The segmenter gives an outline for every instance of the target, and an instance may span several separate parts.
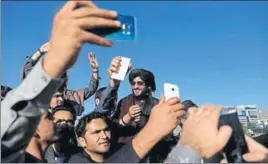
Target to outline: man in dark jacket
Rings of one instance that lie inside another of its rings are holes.
[[[140,130],[144,127],[148,120],[153,107],[158,104],[159,100],[157,98],[153,97],[152,93],[155,92],[156,88],[155,79],[154,75],[151,71],[143,69],[133,69],[129,75],[129,82],[132,88],[132,93],[125,97],[120,100],[118,104],[114,118],[120,125],[127,127],[132,127],[128,129],[130,136],[124,136],[119,132],[116,137],[118,138],[118,144],[123,145],[131,141]],[[159,158],[157,157],[153,157],[152,152],[154,155],[158,154],[158,145],[149,154],[150,158]],[[148,162],[148,158],[145,158],[143,162],[147,160]]]
[[[72,154],[74,154],[81,150],[80,149],[77,145],[74,129],[74,123],[76,119],[76,115],[75,110],[70,101],[69,100],[65,100],[63,105],[58,106],[54,108],[51,112],[55,120],[57,127],[57,131],[62,134],[62,137],[55,143],[48,147],[47,152],[46,150],[45,158],[48,162],[49,163],[60,163],[67,162]]]
[[[136,128],[136,133],[135,131],[134,135],[138,133],[141,128],[145,125],[150,115],[152,108],[160,101],[152,96],[152,92],[155,92],[156,89],[155,78],[152,72],[149,71],[144,69],[135,69],[130,72],[129,77],[129,81],[132,87],[132,94],[129,95],[120,100],[118,104],[115,117],[118,121],[118,123],[124,126],[131,126]],[[134,136],[131,136],[127,137],[123,137],[119,139],[120,144],[121,143],[126,143],[130,141],[133,137]]]

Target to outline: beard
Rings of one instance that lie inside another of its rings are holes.
[[[139,93],[141,94],[136,95],[134,91],[135,90],[132,90],[132,94],[135,98],[140,99],[144,99],[142,98],[148,97],[148,96],[151,91],[150,87],[145,86],[145,88]]]

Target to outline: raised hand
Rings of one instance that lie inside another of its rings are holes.
[[[210,158],[218,152],[222,150],[227,143],[230,137],[231,137],[232,131],[231,127],[227,126],[223,126],[218,130],[218,125],[220,114],[222,107],[215,107],[208,105],[199,108],[190,108],[188,112],[188,117],[183,123],[183,128],[182,133],[179,144],[185,145],[191,147],[201,155],[206,158]]]
[[[89,62],[93,71],[94,72],[98,72],[99,66],[97,59],[94,53],[92,52],[91,51],[88,55]]]
[[[116,12],[107,10],[101,9],[97,7],[90,1],[83,1],[78,0],[76,1],[68,1],[59,11],[54,18],[51,37],[50,44],[50,48],[44,60],[44,68],[47,73],[52,77],[60,77],[65,71],[73,66],[76,61],[79,54],[81,48],[84,43],[88,43],[95,44],[108,47],[112,46],[111,42],[102,37],[90,32],[91,29],[93,29],[105,27],[120,28],[120,22],[116,20],[117,14]]]

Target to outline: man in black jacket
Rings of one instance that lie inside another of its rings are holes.
[[[155,93],[156,87],[154,74],[148,70],[142,69],[134,69],[130,72],[129,77],[129,81],[132,87],[132,93],[125,97],[120,100],[117,107],[116,113],[114,117],[117,121],[120,124],[124,126],[129,126],[133,127],[137,130],[136,131],[132,136],[124,137],[120,137],[119,139],[119,143],[128,143],[145,125],[150,115],[152,108],[157,104],[159,100],[151,95],[154,91]]]

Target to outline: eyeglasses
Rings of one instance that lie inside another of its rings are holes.
[[[132,84],[130,85],[134,86],[136,84],[140,86],[146,85],[145,84],[145,83],[141,81],[137,81],[137,82],[134,81],[130,83]]]

